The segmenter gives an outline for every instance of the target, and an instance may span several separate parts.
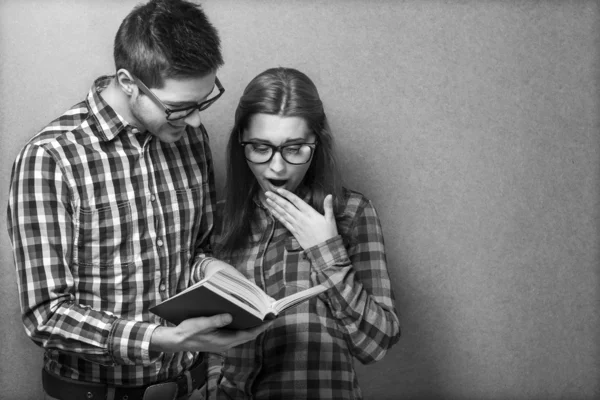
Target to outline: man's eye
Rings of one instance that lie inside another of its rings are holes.
[[[186,106],[169,104],[165,104],[168,108],[175,112],[182,111],[182,110],[186,110],[191,107],[190,106]]]
[[[189,113],[190,115],[190,110],[173,110],[175,111],[171,112],[171,117],[176,119],[179,118],[186,117]]]

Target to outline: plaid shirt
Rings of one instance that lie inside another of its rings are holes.
[[[345,245],[340,235],[304,251],[290,232],[264,209],[257,206],[252,224],[252,245],[229,261],[273,298],[279,299],[318,284],[332,287],[327,292],[286,311],[275,320],[273,326],[254,341],[239,346],[225,353],[225,357],[210,354],[209,390],[211,398],[228,399],[358,399],[362,397],[353,366],[353,357],[366,364],[380,360],[400,338],[399,322],[394,305],[394,297],[387,269],[383,236],[378,216],[371,202],[357,192],[346,191],[344,219],[338,222],[338,231],[345,237],[352,237],[350,245]],[[221,372],[222,376],[217,392],[215,386]]]
[[[187,128],[187,135],[175,143],[164,143],[128,124],[98,94],[111,82],[112,76],[97,79],[86,100],[76,105],[37,134],[20,152],[13,167],[8,209],[7,224],[14,251],[23,322],[27,333],[35,343],[45,349],[45,368],[53,373],[74,379],[118,385],[143,385],[173,377],[194,363],[197,353],[161,353],[148,351],[151,335],[158,326],[166,323],[149,312],[149,308],[187,287],[198,279],[197,272],[190,266],[201,257],[213,226],[213,208],[215,201],[213,169],[207,134],[204,128]]]

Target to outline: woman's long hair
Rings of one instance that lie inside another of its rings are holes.
[[[222,255],[227,256],[247,245],[251,236],[250,223],[255,205],[254,197],[260,188],[246,161],[243,149],[239,142],[253,115],[262,113],[284,117],[299,117],[305,120],[310,131],[316,135],[318,142],[311,163],[301,184],[309,191],[308,204],[323,214],[323,200],[329,194],[333,194],[334,214],[338,214],[343,194],[343,190],[334,155],[334,144],[322,103],[314,83],[303,73],[295,69],[279,67],[266,70],[254,78],[247,86],[238,104],[235,114],[235,122],[230,134],[227,150],[227,177],[221,234],[221,239],[218,248]]]

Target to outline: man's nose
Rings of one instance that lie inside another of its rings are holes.
[[[194,110],[191,114],[187,116],[184,120],[186,124],[191,126],[195,128],[199,127],[201,123],[200,111],[198,110]]]

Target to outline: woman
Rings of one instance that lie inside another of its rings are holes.
[[[216,255],[234,266],[272,297],[278,299],[318,284],[328,285],[329,291],[284,312],[256,340],[234,348],[222,355],[211,355],[209,392],[213,399],[361,399],[361,392],[353,366],[353,357],[366,364],[380,360],[400,338],[399,323],[394,306],[394,298],[387,269],[382,231],[378,217],[372,203],[360,193],[342,188],[333,155],[333,141],[322,104],[315,85],[305,74],[291,68],[274,68],[265,71],[251,81],[240,99],[228,145],[228,171],[222,224],[214,243]]]

